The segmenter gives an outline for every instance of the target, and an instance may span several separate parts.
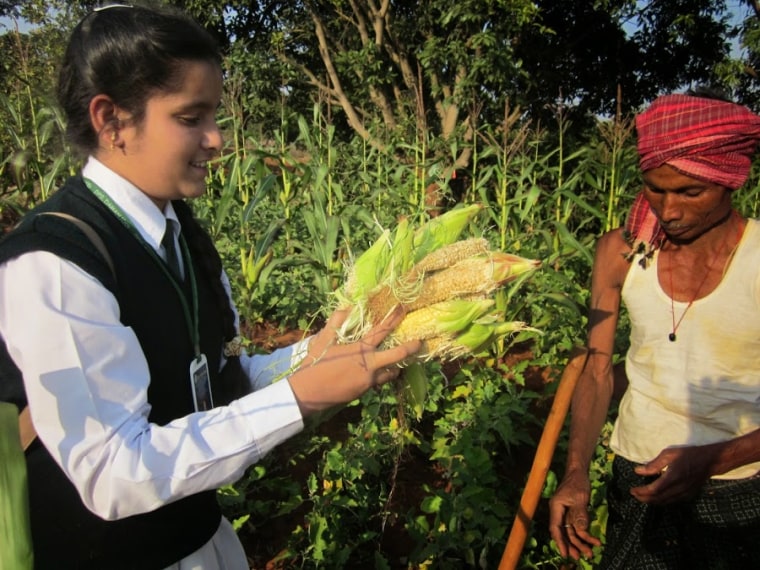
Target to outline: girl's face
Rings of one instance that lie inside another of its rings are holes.
[[[216,113],[222,96],[222,76],[220,68],[215,63],[190,61],[185,64],[184,75],[180,89],[172,93],[156,93],[147,100],[144,118],[138,125],[126,120],[119,129],[120,147],[110,153],[108,164],[121,175],[137,186],[163,210],[166,200],[198,197],[204,193],[208,162],[220,153],[223,138],[216,122]]]

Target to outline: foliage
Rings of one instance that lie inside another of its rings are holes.
[[[512,107],[535,125],[549,125],[561,106],[566,116],[564,129],[571,138],[586,135],[598,115],[621,118],[658,94],[697,82],[718,84],[749,104],[756,103],[757,16],[753,13],[731,17],[725,0],[711,0],[643,3],[621,0],[564,3],[517,0],[470,0],[453,4],[442,0],[419,3],[313,0],[306,2],[218,0],[153,0],[174,4],[190,12],[213,32],[228,58],[230,79],[236,81],[242,124],[261,140],[269,140],[279,130],[288,141],[297,135],[297,123],[288,120],[289,114],[307,115],[314,105],[330,124],[335,138],[345,142],[357,135],[371,146],[396,152],[396,158],[423,170],[427,183],[441,174],[447,179],[454,168],[472,168],[478,129],[483,125],[496,125],[504,109]],[[94,0],[31,2],[8,2],[4,9],[35,25],[27,44],[46,56],[45,62],[30,61],[29,69],[41,77],[31,83],[49,86],[65,34],[82,14],[96,4]],[[738,57],[729,48],[738,39],[744,51]],[[5,69],[15,70],[13,48]]]
[[[741,21],[737,28],[739,36],[739,46],[741,50],[740,56],[721,63],[717,68],[717,72],[722,79],[724,84],[735,91],[740,100],[752,108],[757,109],[760,104],[760,95],[757,87],[760,65],[760,6],[755,2],[748,0],[744,2],[752,9],[751,13]]]
[[[32,545],[29,510],[27,471],[23,449],[20,443],[18,409],[14,404],[0,401],[0,495],[3,499],[0,509],[0,535],[4,547],[0,551],[0,568],[7,570],[32,570],[34,555]]]
[[[546,74],[529,74],[531,92],[550,93],[569,102],[577,100],[578,108],[612,117],[620,104],[624,112],[637,108],[661,92],[672,90],[696,80],[705,81],[714,65],[726,57],[732,32],[728,26],[725,2],[708,0],[697,2],[632,2],[628,0],[608,0],[603,2],[575,3],[573,10],[553,2],[541,2],[544,25],[558,33],[534,35],[521,45],[520,56],[535,64],[549,57],[553,64]],[[593,79],[600,76],[607,77],[608,81],[600,82]],[[608,48],[600,53],[600,44]],[[708,42],[697,38],[712,38]]]
[[[225,513],[234,520],[253,560],[262,565],[278,557],[283,567],[493,568],[498,560],[524,483],[526,457],[530,460],[558,375],[573,346],[583,342],[594,244],[600,233],[620,225],[639,186],[631,116],[623,105],[608,117],[576,124],[572,106],[548,92],[559,76],[535,73],[525,60],[497,61],[501,48],[513,55],[527,39],[553,31],[557,36],[540,48],[567,58],[544,60],[543,67],[560,69],[575,90],[564,93],[585,105],[597,113],[613,92],[580,72],[585,64],[601,82],[610,62],[583,39],[564,50],[560,15],[541,3],[541,24],[527,3],[493,1],[390,3],[389,28],[405,52],[415,52],[414,80],[396,92],[393,81],[405,80],[388,51],[375,50],[367,43],[330,44],[341,73],[354,73],[344,87],[369,136],[347,129],[346,109],[334,105],[335,84],[326,92],[306,89],[309,76],[295,72],[284,56],[296,57],[324,81],[310,17],[323,9],[323,24],[335,42],[346,31],[337,20],[340,2],[271,3],[255,3],[188,0],[183,3],[227,38],[226,90],[219,118],[227,144],[209,172],[207,195],[192,202],[196,213],[214,238],[229,275],[245,333],[262,323],[283,329],[314,330],[324,318],[347,263],[403,218],[419,224],[439,211],[430,204],[430,192],[439,194],[438,207],[478,202],[486,205],[482,223],[471,229],[497,249],[544,261],[528,282],[517,281],[497,294],[497,307],[511,320],[523,320],[544,331],[541,336],[520,335],[452,368],[428,362],[429,391],[419,420],[399,384],[373,391],[284,444],[219,494]],[[7,55],[4,77],[9,88],[0,106],[3,128],[0,209],[4,229],[76,169],[62,141],[63,124],[49,98],[50,70],[57,49],[51,21],[41,21],[45,31],[2,35]],[[717,31],[707,2],[694,4],[695,15],[680,4],[655,3],[643,14],[660,48],[670,40],[673,60],[682,57],[680,41]],[[641,3],[597,2],[564,6],[582,22],[599,22],[605,37],[620,38],[615,27]],[[561,566],[539,514],[521,562],[527,569]],[[604,521],[603,495],[610,453],[602,438],[594,462],[593,510]],[[743,213],[757,216],[760,173],[756,169],[735,201]],[[665,85],[655,73],[641,84],[640,72],[653,63],[648,59],[631,72],[643,100]],[[387,92],[397,129],[373,111],[373,97]],[[546,486],[546,496],[562,470],[565,444],[561,439]],[[706,66],[688,60],[679,78],[711,75]],[[542,121],[534,121],[517,102],[517,91],[541,111]],[[444,129],[446,112],[456,109],[458,127]],[[618,357],[626,351],[625,314],[617,347]],[[707,47],[698,56],[708,64],[716,53]],[[749,20],[743,29],[748,42],[756,31]],[[464,66],[464,77],[438,72]],[[62,3],[57,18],[75,17]],[[38,20],[51,17],[35,2]],[[510,23],[497,18],[506,12],[516,17]],[[663,35],[670,24],[675,26],[669,40]],[[633,91],[622,92],[633,107]],[[588,66],[596,54],[604,61]],[[465,155],[467,164],[451,168]],[[51,43],[35,50],[44,37]]]
[[[61,54],[66,31],[70,25],[70,11],[61,9],[54,22],[46,11],[46,4],[39,2],[28,2],[19,8],[17,15],[44,25],[25,33],[17,27],[0,36],[0,42],[4,55],[0,73],[7,90],[0,97],[0,167],[0,219],[15,220],[21,212],[47,197],[63,177],[75,170],[63,139],[64,125],[60,112],[54,104],[53,90],[57,61]]]
[[[428,362],[429,391],[419,420],[400,386],[389,386],[336,413],[350,415],[341,434],[327,417],[253,466],[240,482],[221,491],[220,500],[251,550],[250,555],[262,563],[278,556],[285,567],[394,567],[494,567],[520,497],[524,474],[517,462],[520,454],[531,453],[540,432],[542,414],[555,386],[555,374],[536,386],[535,372],[560,370],[572,347],[582,342],[594,241],[601,232],[618,224],[639,186],[629,120],[599,121],[588,145],[575,147],[558,132],[553,136],[507,117],[499,127],[481,126],[474,165],[460,199],[486,203],[485,222],[473,229],[494,247],[545,262],[529,281],[517,281],[498,293],[497,304],[509,319],[527,321],[545,332],[540,337],[519,336],[452,370]],[[324,316],[347,260],[367,248],[380,232],[402,218],[428,220],[419,170],[367,145],[361,138],[345,144],[332,138],[329,123],[317,111],[309,118],[283,115],[282,130],[273,141],[261,141],[250,135],[233,101],[226,99],[220,122],[229,144],[208,175],[208,193],[192,205],[215,239],[231,279],[244,327],[271,322],[285,329],[313,330]],[[538,519],[523,556],[527,568],[561,564]],[[594,508],[603,520],[607,448],[601,443],[595,463]],[[740,209],[757,208],[758,175],[754,172],[746,189],[736,195]],[[277,529],[277,551],[269,551],[254,538],[271,528]],[[560,446],[552,469],[561,472],[563,454]],[[284,137],[291,121],[297,125],[295,138]],[[510,357],[517,350],[526,353],[520,360]],[[620,354],[626,348],[621,334]]]

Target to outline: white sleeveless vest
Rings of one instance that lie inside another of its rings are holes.
[[[633,260],[622,289],[622,299],[631,318],[631,343],[626,358],[626,371],[630,385],[621,401],[611,440],[612,451],[635,463],[647,463],[666,447],[702,445],[728,440],[760,428],[760,222],[749,219],[742,239],[722,281],[709,295],[693,302],[679,325],[675,343],[668,340],[673,324],[670,298],[660,286],[657,275],[658,253],[646,270],[641,267],[637,258]],[[748,477],[760,471],[760,461],[731,471],[715,478],[728,479]],[[680,318],[689,303],[674,302],[675,321]]]

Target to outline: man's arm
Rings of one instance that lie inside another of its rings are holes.
[[[592,553],[591,547],[599,544],[599,540],[588,533],[589,521],[587,508],[590,496],[590,486],[588,472],[599,435],[606,420],[613,392],[614,382],[612,358],[620,308],[621,288],[630,264],[622,255],[629,249],[622,236],[622,230],[614,230],[601,237],[598,241],[592,273],[591,297],[588,321],[588,339],[589,359],[576,387],[571,407],[570,435],[566,471],[562,482],[550,503],[550,532],[563,556],[569,555],[577,559],[581,554],[590,557]]]
[[[588,339],[589,358],[583,375],[576,388],[573,399],[567,467],[568,471],[577,469],[588,470],[598,437],[606,420],[614,388],[613,353],[621,300],[621,289],[630,264],[623,256],[627,247],[620,230],[614,230],[601,237],[598,243],[592,273],[591,295],[588,319]]]
[[[668,448],[662,451],[651,461],[645,465],[634,468],[638,474],[644,476],[658,476],[653,482],[646,485],[632,488],[630,493],[642,502],[653,504],[666,504],[686,500],[694,496],[704,485],[710,477],[722,474],[747,464],[760,461],[760,430],[756,430],[728,441],[698,446]]]

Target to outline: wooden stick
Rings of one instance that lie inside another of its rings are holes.
[[[584,368],[589,353],[585,347],[577,347],[573,351],[564,370],[537,448],[534,459],[520,503],[498,570],[514,570],[519,560],[540,496],[551,462],[559,435],[565,420],[576,384]]]
[[[23,450],[26,450],[31,444],[37,436],[36,431],[32,423],[29,408],[27,405],[20,413],[18,418],[20,440]]]

